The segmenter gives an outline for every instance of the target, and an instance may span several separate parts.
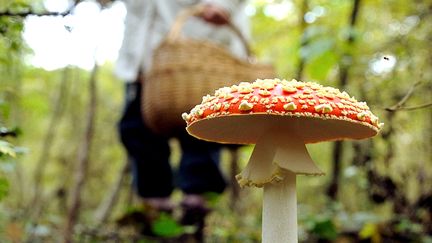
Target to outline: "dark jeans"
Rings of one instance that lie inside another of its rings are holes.
[[[141,84],[137,82],[126,85],[126,103],[123,115],[118,125],[121,140],[128,154],[129,161],[131,162],[133,175],[133,184],[139,196],[144,198],[155,197],[166,197],[170,195],[175,185],[185,193],[192,194],[200,194],[208,192],[222,193],[225,188],[226,184],[219,168],[220,145],[199,140],[189,135],[186,131],[178,136],[181,145],[182,155],[178,171],[174,173],[169,163],[170,149],[168,142],[168,138],[155,134],[143,123],[140,106],[141,88]]]

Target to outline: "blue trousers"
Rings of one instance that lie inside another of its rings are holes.
[[[219,159],[221,146],[219,144],[202,141],[190,136],[186,131],[178,136],[182,151],[181,161],[178,169],[174,171],[169,163],[170,149],[168,142],[168,138],[154,133],[144,124],[141,112],[141,94],[142,90],[140,82],[135,83],[128,83],[126,86],[126,100],[123,114],[118,124],[118,129],[121,141],[127,152],[129,160],[131,164],[133,176],[133,185],[138,195],[143,198],[156,197],[168,197],[172,192],[175,186],[179,188],[185,193],[190,194],[202,194],[208,192],[220,193],[224,191],[226,183],[219,168]]]

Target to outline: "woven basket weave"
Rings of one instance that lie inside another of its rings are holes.
[[[271,78],[275,76],[274,68],[270,65],[254,63],[237,58],[222,46],[212,42],[181,37],[179,33],[187,18],[198,13],[200,9],[194,8],[184,12],[178,16],[167,37],[154,52],[152,69],[145,75],[142,95],[142,111],[145,122],[154,132],[166,135],[173,135],[180,130],[184,130],[185,124],[181,117],[181,113],[189,111],[192,107],[201,102],[202,97],[218,88],[235,84],[241,81],[252,81],[258,78]],[[231,25],[232,29],[242,41],[250,56],[249,46],[238,29]]]

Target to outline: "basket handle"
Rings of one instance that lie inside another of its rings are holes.
[[[204,10],[204,6],[202,5],[196,5],[196,6],[189,8],[186,9],[179,13],[179,14],[176,18],[167,36],[167,40],[169,41],[173,41],[179,39],[181,36],[181,30],[188,18],[193,16],[198,17]],[[243,45],[246,51],[248,57],[251,57],[251,50],[249,45],[246,39],[240,30],[230,21],[226,24],[236,35],[239,38]]]

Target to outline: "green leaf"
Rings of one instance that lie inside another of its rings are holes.
[[[367,239],[371,238],[376,234],[377,234],[378,229],[376,224],[372,223],[366,223],[363,227],[359,233],[360,238],[363,239]]]
[[[303,43],[308,42],[315,38],[324,34],[328,31],[326,27],[320,26],[311,25],[305,29],[305,31],[302,37],[302,41]]]
[[[11,110],[10,105],[6,104],[7,103],[2,103],[0,99],[0,116],[5,117],[9,117],[9,116],[11,112]]]
[[[330,38],[322,38],[308,44],[308,45],[304,46],[300,49],[300,53],[301,57],[308,61],[318,57],[319,56],[328,51],[334,46],[334,40]]]
[[[0,201],[5,197],[6,197],[9,191],[9,182],[4,178],[0,177]]]
[[[0,155],[6,155],[12,157],[16,157],[16,152],[13,145],[5,141],[1,140],[0,141]]]
[[[31,9],[31,8],[30,4],[23,1],[15,1],[10,4],[9,6],[9,10],[11,10],[13,12],[21,12],[30,11]]]
[[[330,70],[336,65],[338,61],[337,57],[334,52],[330,51],[327,51],[321,55],[309,61],[305,69],[305,71],[309,76],[312,79],[321,80],[325,80]]]
[[[333,240],[338,236],[337,231],[335,226],[331,219],[322,219],[320,220],[315,222],[315,224],[313,228],[312,227],[312,232],[320,237],[320,238],[329,240]]]
[[[181,235],[184,231],[182,226],[176,222],[173,218],[166,214],[161,214],[159,218],[153,223],[152,228],[153,231],[156,235],[164,237],[173,237]]]
[[[420,233],[422,230],[422,226],[408,219],[404,218],[396,225],[395,229],[399,232],[405,232]]]

